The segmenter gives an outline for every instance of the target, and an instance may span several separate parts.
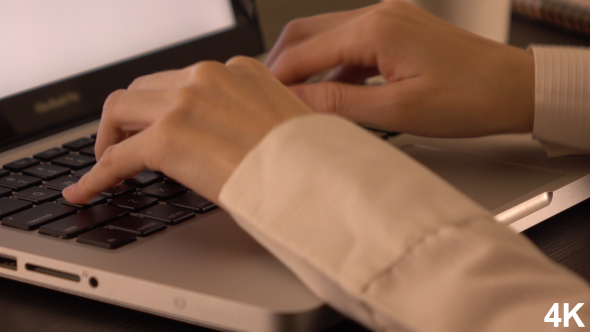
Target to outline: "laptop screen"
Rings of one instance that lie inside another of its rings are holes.
[[[1,0],[0,5],[0,45],[6,46],[0,53],[0,72],[2,76],[0,83],[0,98],[71,76],[75,75],[202,36],[230,29],[236,25],[231,2],[227,0],[54,0],[21,0],[17,1]]]
[[[224,61],[235,55],[255,55],[263,52],[263,47],[254,4],[252,0],[47,0],[0,0],[0,43],[3,47],[0,53],[0,152],[83,123],[99,118],[105,98],[114,90],[127,87],[136,77],[164,70],[181,68],[205,59]]]

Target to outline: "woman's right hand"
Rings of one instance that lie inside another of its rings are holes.
[[[276,77],[291,88],[307,105],[317,112],[337,113],[357,122],[374,125],[391,130],[432,137],[471,137],[498,133],[531,131],[534,117],[534,60],[530,52],[489,40],[456,27],[412,5],[398,1],[388,1],[353,11],[327,14],[292,21],[285,29],[269,56],[266,63]],[[366,78],[377,74],[383,75],[388,83],[378,86],[359,86]],[[313,84],[301,84],[311,76],[333,68],[332,73],[321,82]]]

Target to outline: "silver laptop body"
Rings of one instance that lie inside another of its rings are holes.
[[[508,226],[517,232],[521,232],[581,202],[590,197],[590,156],[568,156],[549,159],[540,142],[536,141],[530,134],[500,135],[479,138],[463,139],[442,139],[426,138],[403,134],[390,139],[391,143],[439,175],[444,179],[492,212],[497,221]]]

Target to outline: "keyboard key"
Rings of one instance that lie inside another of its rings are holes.
[[[99,204],[103,204],[107,202],[107,199],[104,197],[99,195],[94,198],[87,203],[85,204],[77,204],[68,202],[65,198],[61,197],[62,198],[57,199],[57,202],[63,204],[74,207],[78,209],[82,209],[82,210],[90,208]]]
[[[155,183],[161,181],[163,177],[160,173],[156,173],[144,171],[132,178],[125,180],[125,182],[135,185],[139,187],[144,187]]]
[[[66,176],[64,176],[45,183],[44,186],[47,188],[58,190],[62,190],[69,186],[74,184],[78,182],[79,178],[72,177]]]
[[[119,185],[111,188],[101,193],[101,195],[111,198],[117,197],[126,194],[131,193],[135,190],[136,186],[127,183],[123,183]]]
[[[79,151],[80,154],[86,155],[94,157],[95,155],[95,146],[93,145],[86,147],[80,150]]]
[[[48,164],[42,164],[36,166],[25,169],[22,172],[22,174],[27,175],[38,177],[43,179],[47,181],[66,175],[70,174],[70,169],[60,166]]]
[[[141,189],[140,188],[139,193],[156,198],[160,200],[167,200],[175,196],[177,196],[186,192],[187,188],[182,186],[166,183],[157,183]]]
[[[94,133],[89,136],[95,139],[97,138],[97,133]]]
[[[63,148],[66,148],[75,151],[77,151],[88,146],[96,144],[95,143],[95,139],[90,137],[82,137],[72,141],[68,142],[62,145]]]
[[[10,171],[4,169],[0,169],[0,177],[4,177],[5,176],[10,175]]]
[[[177,224],[181,222],[191,218],[195,216],[195,212],[185,209],[173,206],[159,204],[155,206],[147,209],[138,213],[140,217],[153,219],[157,220],[162,221],[168,224]]]
[[[12,174],[5,177],[0,178],[0,186],[6,187],[17,191],[25,189],[29,187],[40,185],[42,182],[42,180],[38,178],[24,175],[16,174]]]
[[[67,155],[61,156],[52,160],[52,164],[54,164],[66,167],[73,169],[80,169],[95,164],[96,161],[94,157],[84,155],[74,154],[69,154]]]
[[[40,227],[38,233],[63,238],[71,238],[89,230],[100,226],[109,222],[127,215],[128,214],[128,210],[112,206],[104,205],[97,205],[86,210]]]
[[[7,170],[9,170],[13,172],[20,172],[24,169],[39,164],[40,162],[39,160],[31,158],[23,158],[18,160],[4,165],[3,168]]]
[[[80,178],[85,174],[89,172],[93,167],[93,165],[80,169],[76,170],[72,170],[72,175],[78,178]]]
[[[2,219],[2,225],[8,226],[30,231],[38,228],[43,225],[76,213],[77,209],[67,206],[48,202],[22,212],[11,215]]]
[[[58,191],[44,188],[40,187],[33,187],[14,193],[14,197],[17,198],[33,202],[35,204],[40,204],[46,202],[55,200],[62,196],[60,191]]]
[[[8,188],[0,187],[0,197],[8,196],[12,195],[12,190]]]
[[[136,237],[132,233],[114,229],[103,228],[99,228],[81,235],[77,238],[77,242],[91,245],[107,249],[115,249],[132,242],[136,240]]]
[[[116,229],[132,233],[138,236],[147,236],[162,230],[166,228],[165,224],[159,221],[151,219],[147,219],[131,216],[127,216],[127,217],[117,220],[108,225],[109,228]]]
[[[0,218],[13,214],[32,207],[32,203],[16,199],[3,197],[5,198],[0,198]]]
[[[151,197],[143,196],[132,194],[128,194],[123,196],[113,199],[109,202],[109,204],[128,209],[134,211],[138,211],[152,206],[158,203],[157,199]]]
[[[189,192],[184,194],[169,201],[168,204],[184,208],[187,208],[195,211],[198,213],[204,213],[214,209],[217,207],[213,202],[209,201],[205,198],[193,192]]]
[[[69,149],[64,148],[60,147],[55,147],[34,155],[33,157],[42,161],[49,161],[57,157],[68,154],[69,153]]]

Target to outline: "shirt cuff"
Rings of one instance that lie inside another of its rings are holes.
[[[400,151],[349,122],[332,115],[312,115],[288,121],[274,129],[244,159],[223,187],[219,197],[222,205],[242,227],[293,270],[311,289],[338,309],[368,326],[374,326],[373,316],[362,301],[363,293],[374,278],[402,257],[410,247],[421,242],[425,234],[435,233],[442,227],[450,227],[477,219],[492,220],[488,212],[418,163]]]
[[[554,157],[570,154],[586,154],[590,152],[590,50],[579,47],[562,47],[533,45],[528,48],[533,52],[535,60],[535,117],[533,131],[533,136],[543,144],[549,156]]]

